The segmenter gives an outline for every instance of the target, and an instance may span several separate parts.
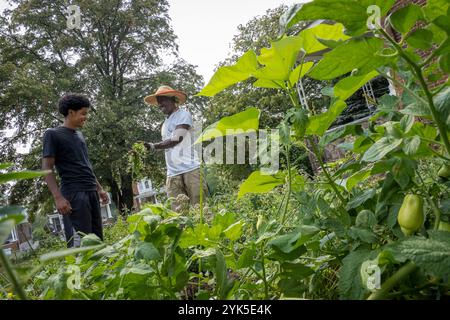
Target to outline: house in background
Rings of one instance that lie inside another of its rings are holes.
[[[32,228],[31,223],[27,220],[27,216],[26,209],[21,207],[15,207],[17,211],[23,214],[25,218],[22,222],[15,226],[6,240],[1,246],[8,255],[16,251],[27,251],[31,249],[35,249],[39,243],[33,241],[32,234]]]
[[[164,193],[164,189],[156,190],[153,186],[151,180],[148,178],[144,178],[137,182],[133,182],[132,189],[133,187],[134,203],[134,207],[136,210],[140,210],[142,205],[149,202],[152,203],[159,203],[157,196]]]

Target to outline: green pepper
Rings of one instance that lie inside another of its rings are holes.
[[[406,235],[410,235],[414,233],[421,228],[424,221],[423,203],[423,199],[419,196],[414,194],[407,194],[404,199],[398,215],[398,219],[397,219],[402,231]]]

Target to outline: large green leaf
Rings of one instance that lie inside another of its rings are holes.
[[[351,299],[355,300],[364,298],[364,297],[368,292],[366,286],[363,282],[360,271],[361,266],[363,262],[369,259],[372,259],[376,257],[376,252],[364,249],[358,249],[360,250],[353,251],[343,259],[343,264],[339,272],[339,277],[338,288],[341,299]]]
[[[255,87],[262,88],[283,89],[287,88],[286,87],[286,85],[283,81],[277,80],[263,79],[259,79],[253,83],[254,88]]]
[[[0,163],[0,170],[6,169],[14,165],[12,164],[14,163]]]
[[[300,48],[304,50],[307,55],[329,48],[321,41],[326,40],[339,41],[346,40],[350,38],[349,36],[344,34],[344,26],[339,23],[331,25],[327,24],[320,24],[311,28],[307,28],[301,31],[298,36],[301,39]]]
[[[270,175],[264,175],[259,171],[255,171],[242,183],[239,190],[238,197],[239,198],[248,193],[266,193],[270,191],[274,188],[284,183],[284,178],[279,177]]]
[[[297,36],[286,36],[279,40],[271,43],[271,48],[261,48],[261,53],[257,59],[260,64],[264,66],[254,72],[253,76],[259,79],[265,79],[275,81],[285,81],[289,80],[292,71],[297,59],[299,50],[303,50],[307,54],[313,53],[328,48],[316,38],[322,38],[330,40],[341,40],[349,38],[343,34],[343,27],[341,24],[331,25],[320,24],[312,28],[301,31]],[[297,70],[297,75],[300,73]]]
[[[434,24],[440,28],[448,35],[450,35],[450,15],[440,15],[440,16],[436,18],[433,22],[433,24]]]
[[[105,245],[107,244],[102,244],[98,245],[90,246],[75,248],[65,249],[44,254],[40,256],[40,261],[42,262],[46,262],[51,260],[58,259],[68,256],[75,255],[79,253],[87,252],[92,251],[96,251],[102,249],[107,246]]]
[[[290,254],[297,252],[299,248],[303,245],[316,234],[321,230],[314,226],[305,225],[296,228],[293,232],[275,237],[268,242],[268,246],[275,250],[276,254],[275,256],[279,258],[284,258],[288,259],[292,258],[296,259],[296,256],[290,257],[289,258]]]
[[[16,180],[29,179],[40,177],[49,173],[51,172],[49,171],[21,171],[19,172],[13,172],[2,174],[0,174],[0,184],[3,183],[10,181]]]
[[[415,155],[419,149],[421,142],[421,141],[420,137],[415,135],[416,136],[409,137],[404,139],[403,144],[403,151],[404,151],[406,155],[411,156]]]
[[[231,225],[226,229],[223,232],[226,237],[232,241],[236,241],[237,240],[241,237],[243,230],[244,222],[243,220],[239,220]]]
[[[147,261],[156,260],[160,260],[161,256],[158,250],[152,243],[146,242],[140,242],[137,246],[135,252],[135,257],[138,259],[143,259]]]
[[[376,189],[369,189],[357,194],[352,198],[350,200],[347,205],[347,209],[349,210],[355,208],[356,208],[363,204],[367,201],[373,198],[376,194]]]
[[[392,252],[397,261],[403,261],[407,259],[413,261],[418,266],[424,269],[425,271],[430,272],[439,277],[448,277],[450,270],[450,233],[445,231],[429,231],[430,236],[428,239],[421,237],[409,237],[402,241],[397,242],[386,248],[388,251]]]
[[[259,120],[260,112],[257,108],[251,107],[244,111],[231,116],[225,117],[211,125],[206,128],[200,137],[196,140],[195,144],[199,143],[203,141],[207,141],[218,137],[235,134],[258,130],[259,124]]]
[[[377,239],[376,235],[371,231],[367,228],[353,226],[348,230],[348,235],[352,238],[356,240],[359,240],[368,243],[376,243]]]
[[[197,95],[200,96],[213,96],[228,87],[232,85],[245,80],[249,78],[253,72],[257,69],[257,65],[256,54],[251,50],[243,55],[233,66],[228,66],[219,68],[213,76],[208,83]]]
[[[358,172],[357,172],[346,179],[346,188],[349,192],[350,191],[359,183],[362,182],[371,176],[371,169],[365,169],[367,170],[362,170]]]
[[[309,267],[306,267],[305,265],[298,263],[285,262],[281,264],[282,269],[282,273],[281,271],[280,276],[281,278],[290,279],[301,280],[313,274],[314,270]]]
[[[378,71],[372,71],[367,74],[360,76],[350,76],[339,81],[334,87],[334,96],[339,99],[343,101],[347,100],[350,97],[360,88],[369,81],[378,75]]]
[[[384,40],[377,38],[356,38],[350,40],[325,54],[322,60],[310,71],[309,76],[315,79],[322,80],[330,80],[353,71],[357,68],[359,77],[370,72],[387,63],[390,59],[383,56],[377,55],[384,47]]]
[[[211,243],[207,240],[210,240],[209,237],[210,228],[205,224],[198,224],[193,228],[187,228],[182,234],[179,244],[181,248],[188,248],[188,247],[201,245],[205,247],[211,247]]]
[[[450,2],[447,0],[427,0],[426,5],[423,9],[424,14],[427,21],[431,22],[435,19],[440,16],[447,11],[450,5]]]
[[[246,268],[253,266],[254,262],[254,258],[255,258],[257,253],[255,248],[253,247],[245,247],[241,255],[238,260],[237,264],[237,268],[239,269]]]
[[[367,13],[368,6],[375,5],[381,9],[381,15],[384,16],[396,1],[394,0],[315,0],[301,6],[293,7],[280,21],[282,30],[289,28],[300,21],[326,19],[336,21],[342,23],[346,28],[348,33],[355,36],[363,34],[367,29],[367,21],[369,17]]]
[[[300,46],[301,40],[298,36],[290,37],[286,36],[281,39],[271,43],[271,48],[262,48],[260,54],[257,59],[260,64],[264,66],[253,73],[254,77],[261,79],[284,81],[288,79],[291,71],[296,61],[297,55],[301,48]]]
[[[434,97],[434,103],[439,114],[439,117],[450,126],[450,87],[448,87]]]
[[[430,118],[431,116],[431,112],[428,106],[424,104],[416,102],[410,104],[406,107],[403,109],[399,111],[402,113],[408,115],[426,117]]]
[[[403,34],[409,32],[419,19],[423,19],[423,15],[421,7],[414,4],[410,4],[406,6],[395,11],[390,17],[390,21],[393,27],[398,31]]]
[[[445,31],[440,28],[440,27],[433,23],[437,18],[441,16],[448,11],[450,4],[447,0],[426,0],[426,4],[423,8],[424,15],[426,19],[430,24],[425,28],[433,33],[433,41],[439,44],[443,41],[448,38],[448,36]]]
[[[373,162],[377,161],[381,159],[390,152],[397,148],[402,142],[402,139],[393,139],[385,137],[384,137],[380,139],[369,148],[365,153],[362,159],[362,161],[371,162]]]
[[[300,65],[295,68],[291,73],[289,77],[289,81],[291,85],[295,85],[298,81],[300,79],[313,67],[314,63],[312,62],[307,62],[305,63]]]
[[[323,135],[330,126],[347,106],[345,102],[341,100],[335,100],[328,110],[322,114],[311,116],[306,130],[306,134],[311,135],[319,135],[319,136]]]
[[[432,45],[433,41],[433,34],[431,31],[424,29],[419,29],[417,30],[416,30],[407,37],[406,42],[411,46],[420,49],[425,50],[429,49]]]
[[[227,266],[224,255],[219,249],[216,249],[216,266],[215,270],[216,276],[216,294],[218,294],[219,298],[223,300],[227,298],[230,291],[233,287],[234,281],[228,278]]]

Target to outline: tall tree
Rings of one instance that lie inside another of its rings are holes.
[[[13,128],[17,131],[13,137],[0,136],[0,144],[5,147],[0,160],[16,160],[30,168],[39,168],[41,137],[46,128],[60,124],[62,120],[56,109],[58,98],[66,92],[83,92],[93,100],[93,111],[84,132],[89,147],[91,161],[101,183],[109,187],[118,208],[131,208],[133,203],[131,174],[126,170],[127,153],[133,143],[139,140],[155,140],[159,138],[158,124],[163,120],[158,111],[144,105],[142,97],[155,90],[163,82],[183,89],[189,94],[195,93],[202,86],[202,78],[196,74],[194,66],[180,59],[176,60],[172,66],[163,66],[162,55],[170,55],[177,59],[176,37],[170,25],[167,0],[81,0],[76,2],[81,10],[81,28],[69,29],[67,25],[67,0],[10,0],[14,9],[6,10],[0,22],[0,41],[2,45],[0,51],[0,104],[1,110],[0,119],[1,129]],[[19,155],[14,148],[16,142],[31,142],[31,152],[26,155]],[[15,202],[27,196],[23,185],[17,184],[13,193]],[[162,168],[158,168],[148,174],[157,178]],[[42,185],[28,181],[23,184],[33,183],[35,187],[44,192]],[[151,161],[160,166],[162,161],[156,157]],[[193,100],[196,105],[202,102]]]

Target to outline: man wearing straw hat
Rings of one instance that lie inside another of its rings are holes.
[[[190,112],[184,109],[178,107],[186,102],[187,96],[184,92],[176,90],[168,86],[160,86],[155,93],[144,98],[145,103],[149,105],[157,106],[167,117],[163,124],[161,129],[162,141],[158,143],[145,143],[146,147],[151,150],[165,150],[165,158],[167,170],[166,190],[168,197],[176,198],[180,195],[186,195],[189,199],[191,206],[200,202],[200,162],[198,156],[193,147],[194,140],[192,116]],[[203,179],[203,195],[207,194],[206,182]],[[172,208],[175,209],[180,205],[176,200],[172,204]]]

